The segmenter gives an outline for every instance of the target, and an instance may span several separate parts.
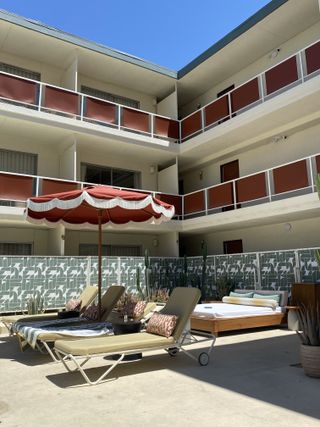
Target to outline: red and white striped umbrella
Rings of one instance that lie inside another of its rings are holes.
[[[62,224],[69,228],[81,228],[88,227],[98,229],[99,233],[98,250],[98,273],[99,319],[101,315],[101,290],[102,278],[101,274],[102,270],[101,266],[102,250],[102,230],[103,226],[123,227],[131,223],[153,223],[158,224],[164,221],[170,220],[174,215],[174,207],[157,199],[150,194],[141,193],[128,190],[122,190],[107,186],[99,185],[76,190],[30,198],[27,201],[27,208],[25,214],[27,220],[34,223],[46,224],[52,226],[58,224]]]

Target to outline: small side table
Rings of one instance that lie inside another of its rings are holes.
[[[140,332],[141,328],[142,325],[140,321],[137,321],[128,319],[126,322],[122,319],[118,319],[113,321],[112,322],[113,330],[115,335],[119,335],[126,334],[136,333]],[[124,356],[123,360],[129,361],[138,360],[142,359],[142,353],[134,353],[136,354],[131,354]],[[113,359],[118,359],[118,356],[114,355],[116,356],[112,356]]]

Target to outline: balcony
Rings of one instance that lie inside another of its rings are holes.
[[[39,111],[58,115],[85,122],[90,122],[102,126],[143,135],[156,139],[163,139],[175,142],[179,142],[179,122],[175,120],[148,112],[128,107],[83,94],[40,82],[27,79],[6,73],[0,71],[0,99],[1,101]]]
[[[154,139],[162,139],[182,143],[199,134],[205,132],[262,103],[320,74],[320,40],[232,90],[228,93],[187,116],[180,121],[148,112],[124,106],[80,93],[44,83],[19,77],[8,73],[0,72],[0,101],[9,103],[43,112],[60,115],[84,122],[90,122],[102,126],[125,131],[136,134],[145,135]]]
[[[180,127],[181,131],[180,138],[180,142],[182,143],[199,134],[207,131],[258,105],[263,103],[276,96],[320,74],[320,40],[258,75],[229,92],[225,95],[204,106],[181,120]]]
[[[131,191],[141,191],[151,194],[161,200],[175,206],[175,219],[182,220],[210,215],[218,213],[285,199],[316,192],[316,177],[320,172],[320,153],[315,155],[298,160],[236,179],[183,195],[179,195],[141,190],[125,189]],[[71,181],[31,175],[27,175],[5,172],[0,172],[0,205],[24,207],[27,198],[41,195],[79,189],[91,184],[78,181]]]

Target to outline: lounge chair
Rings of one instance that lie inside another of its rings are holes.
[[[184,348],[186,345],[195,341],[195,337],[191,336],[189,331],[185,329],[189,321],[189,318],[195,307],[199,299],[201,294],[199,290],[195,288],[175,288],[172,293],[167,303],[160,314],[165,314],[176,315],[178,318],[177,323],[172,335],[168,338],[151,333],[143,332],[128,334],[77,340],[78,341],[63,340],[57,340],[54,346],[54,350],[60,360],[68,371],[79,371],[87,383],[91,385],[97,384],[103,381],[107,376],[123,359],[125,355],[163,349],[167,351],[173,357],[181,350],[190,357],[198,361],[202,365],[208,364],[209,360],[209,355],[213,347],[215,340],[215,336],[210,335],[211,345],[208,352],[202,352],[198,358]],[[117,358],[96,381],[90,380],[83,366],[92,358],[98,356],[113,356]],[[71,369],[69,366],[69,360],[75,364],[75,368]]]
[[[73,335],[67,332],[63,332],[63,330],[66,326],[74,326],[79,329],[84,328],[84,325],[98,323],[95,321],[82,320],[76,317],[73,324],[72,318],[67,321],[59,321],[56,326],[52,321],[47,322],[45,321],[31,323],[31,322],[25,323],[21,321],[16,323],[16,335],[19,341],[21,350],[23,350],[30,344],[30,340],[27,340],[27,335],[30,337],[35,331],[36,335],[36,339],[34,347],[42,352],[44,348],[55,362],[57,360],[49,345],[49,344],[57,340],[69,339],[79,339],[79,336],[82,338],[81,334],[77,335],[77,331],[72,332]],[[102,313],[103,313],[99,323],[106,322],[112,311],[121,297],[125,289],[123,286],[110,286],[102,297],[101,301]],[[50,329],[46,330],[47,325]]]
[[[31,315],[25,314],[4,316],[0,318],[0,321],[6,326],[10,333],[12,333],[12,325],[18,321],[29,322],[47,321],[54,320],[58,319],[58,311],[53,313],[44,313]],[[79,298],[81,301],[80,311],[84,311],[86,307],[87,307],[93,302],[97,295],[98,291],[98,287],[89,285],[84,288]]]

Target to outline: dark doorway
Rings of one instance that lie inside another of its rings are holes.
[[[223,248],[224,254],[228,254],[241,253],[243,252],[243,248],[242,241],[240,238],[240,240],[236,240],[226,241],[223,242]]]
[[[184,193],[184,181],[183,179],[179,179],[178,183],[179,189],[179,195],[183,195]]]
[[[239,178],[239,162],[238,160],[234,160],[234,161],[224,164],[220,166],[220,175],[221,183],[232,180],[238,178]],[[232,206],[229,206],[222,208],[222,211],[226,211],[235,209],[234,208],[233,204]],[[238,208],[242,207],[239,205],[237,205],[237,209]]]

